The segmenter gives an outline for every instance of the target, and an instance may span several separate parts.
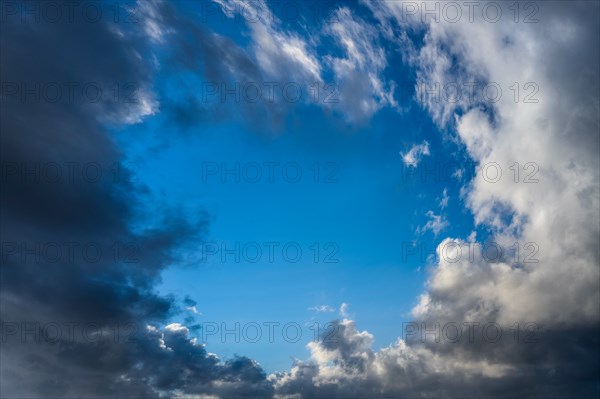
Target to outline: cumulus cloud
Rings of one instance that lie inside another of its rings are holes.
[[[453,130],[479,168],[495,162],[506,174],[511,166],[521,168],[520,177],[509,176],[493,183],[484,179],[474,179],[462,190],[477,225],[489,227],[495,248],[503,248],[504,254],[491,259],[484,249],[489,242],[477,242],[474,233],[468,239],[446,238],[440,243],[425,293],[413,310],[414,322],[410,336],[376,352],[370,349],[372,335],[356,330],[353,321],[341,320],[336,342],[310,344],[311,362],[297,364],[289,373],[279,376],[276,387],[287,396],[303,387],[303,397],[368,396],[463,397],[475,394],[479,397],[560,397],[597,395],[599,343],[597,339],[600,317],[600,259],[598,245],[600,213],[599,160],[596,152],[599,144],[599,68],[598,5],[585,2],[564,3],[538,2],[544,20],[516,28],[511,18],[493,24],[478,17],[474,22],[450,23],[406,18],[400,14],[403,2],[368,3],[390,37],[402,37],[398,31],[420,29],[425,32],[423,43],[415,43],[408,57],[418,70],[416,84],[494,82],[506,91],[494,104],[482,100],[449,102],[418,95],[418,99],[440,126]],[[491,324],[505,333],[494,342],[475,333],[473,340],[450,342],[438,328],[456,323],[460,327]],[[539,88],[536,102],[515,101],[508,88],[516,82]],[[506,334],[514,325],[529,326],[535,341],[516,341],[512,333]],[[503,15],[510,15],[509,3],[501,3]],[[521,246],[517,254],[507,252],[514,243]],[[532,180],[522,180],[527,172]],[[437,342],[436,331],[443,337]]]
[[[593,373],[583,369],[576,378],[585,377],[576,384],[570,384],[568,379],[576,376],[559,376],[557,367],[544,364],[549,355],[564,367],[577,367],[578,362],[597,365],[597,360],[589,353],[582,352],[568,353],[577,347],[565,331],[549,331],[535,338],[545,340],[549,347],[542,351],[531,342],[521,342],[517,352],[512,334],[493,340],[484,338],[483,328],[472,323],[465,327],[460,325],[461,337],[456,341],[456,333],[446,334],[442,328],[431,324],[424,326],[418,323],[408,323],[405,328],[405,338],[379,350],[372,349],[374,336],[366,331],[359,331],[354,321],[347,319],[335,321],[334,335],[329,334],[308,345],[311,355],[308,362],[297,361],[289,372],[270,375],[279,398],[383,397],[469,397],[475,393],[479,397],[505,397],[524,396],[565,397],[571,395],[590,397],[594,389]],[[593,328],[580,335],[583,344],[594,344]],[[538,384],[541,378],[545,379],[545,384]],[[435,342],[437,333],[440,342]]]
[[[598,159],[594,149],[598,144],[598,77],[590,71],[598,66],[598,51],[589,49],[598,43],[598,38],[590,36],[598,26],[592,17],[586,15],[586,6],[577,2],[570,6],[564,19],[558,5],[550,3],[544,7],[544,21],[511,31],[504,24],[492,25],[482,21],[466,24],[431,24],[425,47],[446,49],[449,57],[477,70],[501,87],[508,87],[515,82],[534,82],[540,89],[537,102],[514,101],[512,95],[504,95],[486,111],[481,105],[475,105],[463,113],[453,107],[456,132],[471,156],[480,165],[498,164],[504,174],[510,174],[510,166],[519,168],[519,176],[508,176],[492,183],[484,179],[474,179],[467,188],[467,202],[474,215],[475,223],[491,226],[495,231],[494,240],[507,247],[516,241],[539,249],[539,262],[523,264],[507,272],[511,283],[498,289],[498,313],[504,321],[529,317],[543,322],[598,322],[598,248],[593,242],[598,236]],[[506,296],[519,292],[526,296],[528,300],[518,306]],[[560,284],[565,293],[549,288],[566,274],[570,276],[568,284]],[[576,63],[561,54],[571,54],[574,45],[580,49],[581,59]],[[549,27],[560,18],[562,30],[554,31]],[[423,59],[420,67],[426,71],[433,60]],[[520,61],[507,65],[502,61],[513,56]],[[543,61],[550,55],[558,59],[550,65]],[[455,46],[451,41],[463,40],[464,46]],[[494,274],[489,279],[502,281],[501,277]],[[574,76],[570,79],[557,79],[558,76]],[[434,273],[432,281],[442,277]],[[582,68],[581,74],[574,73],[577,68]],[[472,307],[480,301],[473,298]],[[433,110],[432,115],[445,112]]]
[[[341,304],[333,333],[309,344],[310,360],[296,362],[289,372],[267,375],[256,361],[240,356],[224,361],[193,339],[191,326],[166,321],[179,310],[174,300],[157,294],[154,287],[163,268],[176,261],[179,247],[202,237],[208,224],[204,219],[193,222],[173,210],[157,223],[135,228],[144,214],[144,188],[129,181],[83,181],[39,184],[10,173],[3,176],[1,233],[4,240],[33,247],[44,242],[91,242],[110,254],[115,242],[135,242],[138,256],[134,263],[104,259],[93,264],[82,258],[57,264],[3,254],[0,296],[3,328],[26,329],[39,338],[40,325],[74,323],[73,336],[24,342],[20,334],[10,334],[2,345],[1,396],[54,397],[279,397],[283,398],[380,397],[592,397],[597,395],[600,344],[597,337],[600,318],[600,265],[599,106],[598,3],[538,3],[544,12],[541,23],[516,25],[509,17],[496,24],[480,19],[451,24],[402,17],[402,2],[368,3],[386,38],[406,45],[407,31],[424,33],[406,48],[406,60],[416,69],[417,85],[496,82],[505,92],[495,103],[476,100],[441,101],[419,90],[417,98],[438,125],[452,132],[479,167],[496,162],[506,175],[516,167],[520,174],[494,182],[475,178],[464,187],[464,197],[476,225],[490,229],[492,241],[508,252],[491,261],[476,236],[442,239],[425,291],[412,311],[413,323],[402,327],[403,336],[390,346],[373,350],[374,336],[348,319],[347,304]],[[339,18],[324,29],[342,50],[342,54],[318,57],[311,41],[263,19],[251,27],[252,41],[248,50],[181,17],[180,24],[194,34],[191,42],[172,29],[177,19],[162,2],[153,2],[153,7],[165,7],[159,14],[147,9],[148,22],[121,33],[108,24],[20,24],[2,27],[2,68],[4,81],[51,81],[138,82],[142,101],[135,103],[22,103],[19,98],[3,98],[1,153],[4,164],[94,162],[106,168],[126,160],[103,123],[136,123],[156,112],[159,104],[153,93],[150,43],[174,43],[179,65],[214,79],[241,77],[261,82],[293,69],[296,79],[319,79],[328,66],[343,83],[340,99],[359,117],[368,117],[384,106],[395,106],[392,83],[381,77],[387,63],[377,30],[343,6],[336,11]],[[516,101],[509,89],[516,82],[537,84],[537,103]],[[405,164],[414,167],[430,150],[427,141],[402,154]],[[476,323],[498,327],[505,333],[493,341],[478,329],[471,340],[468,328]],[[448,222],[429,210],[430,221],[422,228],[439,235]],[[443,327],[460,326],[463,340],[450,340]],[[165,110],[191,116],[197,109],[183,109],[161,102]],[[120,340],[91,338],[117,330]],[[515,339],[515,325],[528,326],[522,339]],[[504,15],[511,15],[510,3],[502,4]],[[184,300],[185,308],[193,312],[196,304]],[[39,51],[23,52],[24,43]],[[507,251],[517,242],[518,255]]]

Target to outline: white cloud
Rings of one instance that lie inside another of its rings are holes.
[[[322,68],[311,40],[303,38],[293,31],[285,30],[280,21],[263,0],[248,2],[237,0],[217,0],[225,14],[231,18],[235,18],[235,12],[239,12],[246,20],[251,32],[253,53],[262,70],[266,75],[268,80],[274,80],[285,83],[294,82],[304,87],[321,81]]]
[[[308,310],[313,311],[319,313],[323,313],[327,312],[328,313],[335,312],[336,309],[328,305],[319,305],[317,306],[309,307]]]
[[[215,0],[228,18],[243,18],[250,31],[251,42],[247,50],[265,82],[276,83],[282,86],[290,84],[301,89],[301,101],[317,104],[322,107],[340,113],[349,123],[361,123],[367,120],[375,113],[384,107],[399,108],[394,96],[396,84],[383,75],[388,64],[385,48],[380,44],[381,35],[378,28],[357,17],[348,7],[335,8],[330,18],[322,22],[322,31],[318,33],[301,33],[287,28],[263,0],[248,2],[237,0]],[[336,49],[318,53],[317,48],[324,40],[335,43]],[[244,65],[230,65],[225,66],[234,74],[239,73],[238,79],[243,78]],[[331,81],[324,80],[324,76],[331,76]]]
[[[439,204],[441,209],[445,209],[447,207],[449,200],[448,191],[447,193],[447,188],[444,188],[442,195],[442,197]]]
[[[465,290],[459,284],[454,287],[461,300],[476,309],[482,301],[491,301],[497,309],[496,316],[505,321],[526,317],[555,323],[599,320],[599,255],[596,241],[599,234],[600,204],[598,145],[599,111],[598,52],[597,21],[591,15],[597,15],[598,6],[575,2],[567,10],[554,3],[545,3],[540,12],[545,18],[538,23],[517,24],[509,16],[494,24],[477,15],[472,23],[465,17],[458,23],[422,21],[417,18],[407,20],[402,2],[369,3],[384,27],[399,38],[398,30],[421,29],[426,31],[422,47],[409,54],[410,61],[417,69],[417,85],[439,84],[442,88],[452,83],[492,82],[503,90],[497,102],[485,101],[478,95],[471,102],[467,95],[455,102],[418,97],[422,104],[441,127],[453,129],[473,160],[478,164],[477,177],[484,165],[497,164],[503,177],[495,183],[476,177],[462,191],[468,208],[474,213],[474,223],[492,228],[494,241],[508,248],[517,241],[523,256],[538,248],[537,263],[520,264],[520,268],[490,268],[482,258],[482,264],[464,265],[462,271],[472,276],[484,274],[488,280],[503,283],[490,286],[487,291]],[[441,263],[433,272],[430,285],[431,303],[453,313],[458,305],[440,293],[438,305],[435,288],[461,279],[447,280]],[[430,212],[431,221],[420,230],[441,231],[442,219]],[[417,165],[419,149],[404,155],[406,165]],[[509,5],[501,3],[503,15],[512,16]],[[524,90],[534,98],[538,102],[525,102]],[[519,99],[514,98],[515,81],[520,89]],[[526,175],[539,182],[525,182]],[[469,10],[462,8],[463,15],[468,15]],[[520,174],[515,177],[515,165]]]
[[[426,215],[430,220],[423,226],[417,227],[417,233],[422,234],[428,231],[432,231],[434,234],[436,236],[449,225],[448,221],[444,217],[443,215],[436,215],[433,211],[429,210]]]
[[[430,155],[429,144],[426,140],[422,144],[414,145],[408,152],[404,153],[401,152],[400,154],[405,165],[407,166],[416,167],[420,161],[421,157]]]
[[[386,81],[382,74],[387,65],[387,59],[385,51],[379,40],[379,31],[373,26],[354,16],[348,7],[340,7],[331,18],[331,23],[325,26],[325,33],[334,39],[339,47],[344,51],[344,57],[330,56],[325,57],[326,61],[334,72],[336,85],[339,93],[339,109],[345,112],[348,119],[354,121],[368,118],[384,106],[398,107],[394,97],[395,83],[391,81]]]
[[[345,317],[343,318],[349,317],[348,313],[348,309],[349,305],[347,303],[343,303],[340,305],[339,312],[340,316]]]
[[[171,323],[165,327],[165,329],[171,332],[176,333],[181,333],[187,336],[189,333],[189,329],[185,326],[179,323]]]
[[[147,36],[153,41],[157,43],[165,43],[164,36],[168,34],[174,33],[174,29],[169,27],[164,21],[164,19],[161,13],[161,8],[163,4],[163,0],[138,0],[134,6],[126,5],[128,4],[122,5],[127,20],[131,19],[131,21],[140,21]],[[120,7],[116,3],[115,7]]]
[[[524,247],[532,242],[538,249],[539,263],[526,263],[522,269],[489,267],[482,264],[464,265],[470,276],[485,273],[487,281],[495,281],[495,285],[484,291],[465,291],[461,300],[466,301],[468,296],[474,308],[483,298],[494,303],[500,319],[507,322],[527,318],[548,322],[598,320],[599,278],[597,242],[600,214],[598,178],[597,135],[599,125],[598,99],[590,101],[598,89],[598,76],[589,81],[587,72],[598,67],[598,57],[582,50],[590,45],[586,35],[591,33],[583,31],[573,17],[562,19],[549,4],[545,10],[545,22],[512,29],[504,24],[494,25],[482,22],[469,24],[431,24],[425,48],[447,49],[447,57],[460,59],[462,64],[506,88],[506,92],[493,106],[494,117],[474,106],[461,116],[455,116],[457,133],[473,159],[481,165],[499,164],[504,177],[495,183],[475,178],[467,188],[467,204],[474,214],[476,223],[486,224],[495,228],[494,240],[508,247],[518,240],[522,255],[533,250]],[[515,102],[509,87],[517,81],[522,89],[527,82],[534,82],[540,89],[536,94],[538,103]],[[441,264],[432,277],[431,288],[448,283]],[[559,55],[571,52],[573,47],[581,49],[580,62]],[[564,35],[550,27],[555,21],[574,34]],[[421,69],[430,70],[430,59],[423,59]],[[520,172],[515,183],[514,166],[516,161]],[[525,174],[533,174],[533,183],[525,182]],[[584,11],[575,4],[572,11],[576,14]],[[550,64],[546,61],[550,55],[557,58]],[[434,116],[447,111],[432,110]],[[519,61],[507,64],[505,60],[510,58]],[[456,47],[453,41],[459,41],[464,44]],[[515,216],[507,219],[509,211]],[[452,289],[462,291],[456,284]],[[516,303],[514,297],[523,299]]]
[[[453,130],[479,168],[493,162],[501,166],[504,177],[495,183],[476,178],[464,186],[464,198],[476,224],[489,228],[492,240],[506,250],[517,243],[520,250],[517,260],[510,253],[491,262],[479,248],[484,247],[473,231],[468,238],[445,238],[437,248],[438,262],[432,270],[427,286],[413,312],[417,322],[438,323],[494,322],[506,332],[517,323],[534,323],[542,337],[535,345],[520,345],[510,336],[498,346],[474,342],[448,345],[399,340],[388,348],[372,351],[373,335],[357,331],[352,320],[341,320],[337,343],[311,343],[311,363],[299,363],[278,381],[277,390],[286,393],[291,386],[309,387],[328,396],[369,395],[449,397],[463,396],[473,388],[483,397],[518,391],[520,396],[545,396],[549,385],[560,388],[568,397],[575,388],[590,395],[597,383],[597,335],[600,318],[600,251],[597,244],[600,233],[600,162],[598,156],[600,119],[599,78],[600,65],[598,27],[599,5],[586,2],[561,3],[539,2],[541,23],[515,24],[509,3],[500,3],[504,17],[498,24],[479,19],[452,24],[399,20],[403,2],[368,2],[388,36],[404,40],[397,30],[422,29],[426,32],[422,47],[407,55],[417,70],[417,82],[422,84],[478,81],[495,82],[505,91],[496,103],[435,101],[426,97],[418,98],[441,128]],[[522,90],[529,81],[538,87],[536,104],[515,100],[509,88],[517,82]],[[430,222],[420,229],[439,233],[444,227],[444,218],[429,211]],[[418,165],[418,149],[406,156],[406,165]],[[533,174],[537,182],[524,182],[525,173]],[[516,182],[513,172],[515,161],[520,172]],[[595,371],[587,373],[581,365],[587,364]]]
[[[409,345],[400,338],[393,344],[376,351],[372,349],[374,338],[368,331],[358,331],[353,320],[345,319],[335,323],[335,337],[328,341],[314,341],[306,345],[310,351],[310,362],[298,362],[288,373],[274,374],[270,376],[280,397],[291,397],[301,387],[304,397],[417,397],[426,393],[432,397],[442,397],[445,388],[473,377],[500,378],[510,373],[513,369],[511,365],[494,363],[484,359],[469,359],[466,355],[440,356],[424,345]],[[436,376],[437,384],[432,384],[431,376]]]
[[[196,306],[187,306],[189,307],[185,307],[185,309],[193,313],[194,314],[198,315],[202,315],[202,313],[201,313],[197,310]]]

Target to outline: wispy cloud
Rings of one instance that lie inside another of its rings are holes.
[[[313,311],[319,313],[330,313],[335,312],[336,309],[328,305],[320,305],[316,306],[310,307],[308,309],[309,311]]]
[[[441,209],[445,209],[448,205],[449,199],[447,187],[446,189],[445,187],[442,193],[442,197],[440,201],[439,205]]]
[[[417,233],[422,234],[428,231],[432,231],[436,237],[441,232],[450,225],[443,215],[436,215],[433,211],[429,210],[426,215],[429,219],[426,224],[417,228]]]
[[[415,167],[417,166],[423,156],[426,156],[430,155],[429,144],[426,140],[422,142],[424,143],[415,145],[407,152],[405,153],[400,152],[403,161],[406,166]]]

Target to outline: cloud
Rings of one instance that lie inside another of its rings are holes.
[[[323,21],[321,33],[295,31],[286,27],[264,1],[244,2],[236,0],[219,0],[218,5],[226,17],[244,21],[249,30],[250,43],[246,46],[239,45],[228,38],[198,26],[198,22],[191,19],[182,25],[181,19],[171,21],[178,34],[172,41],[183,52],[179,58],[186,60],[183,67],[194,72],[205,83],[221,85],[259,85],[262,96],[254,102],[242,97],[232,110],[243,110],[243,119],[253,125],[258,124],[265,117],[272,122],[272,126],[280,125],[292,107],[304,105],[315,105],[328,112],[333,111],[351,124],[363,124],[383,107],[398,108],[394,98],[395,82],[386,80],[384,73],[387,66],[387,58],[384,47],[379,43],[380,35],[376,28],[354,15],[348,7],[334,7],[331,18]],[[215,108],[220,112],[233,112],[222,104],[223,95],[210,96],[217,101],[210,103],[204,102],[205,108]],[[188,42],[187,34],[194,31],[195,41]],[[329,49],[320,45],[324,41],[333,44]],[[327,81],[324,76],[331,76],[332,81]],[[181,110],[183,105],[179,105],[174,109]],[[190,61],[197,59],[198,63]]]
[[[436,237],[442,230],[448,227],[449,223],[442,215],[436,215],[433,211],[429,210],[426,214],[430,219],[425,225],[417,228],[417,233],[422,234],[428,231],[432,231]]]
[[[419,164],[421,157],[430,155],[429,144],[426,140],[422,142],[424,143],[415,145],[406,153],[400,153],[403,161],[406,166],[415,167]]]
[[[349,305],[346,303],[342,303],[340,306],[339,310],[340,316],[344,317],[348,317],[348,309]]]
[[[493,290],[474,295],[470,300],[474,310],[483,301],[492,301],[498,310],[497,318],[504,321],[529,318],[542,322],[591,323],[599,321],[598,302],[599,252],[591,237],[597,237],[599,215],[598,158],[592,149],[598,145],[598,76],[592,72],[599,64],[597,51],[590,48],[598,43],[598,37],[590,37],[598,24],[586,13],[597,14],[597,5],[588,10],[583,3],[575,3],[565,11],[564,21],[559,7],[550,3],[543,7],[545,21],[510,32],[504,24],[490,25],[483,21],[467,24],[432,24],[424,47],[445,49],[448,57],[457,60],[503,87],[508,87],[515,82],[534,82],[540,88],[537,103],[517,101],[511,95],[503,95],[495,104],[475,105],[462,112],[459,107],[453,108],[456,133],[472,157],[480,166],[498,164],[506,177],[492,184],[484,179],[473,179],[467,188],[466,198],[476,223],[489,226],[494,230],[493,240],[507,248],[517,242],[521,245],[521,258],[517,263],[519,268],[493,269],[487,278],[498,283]],[[537,263],[523,261],[523,250],[528,253],[536,252]],[[505,57],[516,57],[520,61],[507,67],[501,65]],[[453,307],[452,302],[432,300],[432,306]],[[472,264],[470,274],[481,268],[487,271],[487,265]],[[548,27],[559,20],[562,30],[554,32]],[[514,295],[528,299],[518,305],[511,299]],[[423,70],[430,70],[430,59],[421,60]],[[442,278],[441,269],[432,276],[432,284]],[[577,63],[567,55],[579,48]],[[520,170],[519,176],[509,176],[511,166]],[[550,289],[556,281],[563,281],[566,275],[571,276],[558,287]],[[543,61],[549,57],[557,60],[550,65]],[[454,46],[455,40],[463,40],[464,46]],[[465,292],[461,300],[471,295]],[[576,76],[570,80],[561,77]]]
[[[194,314],[198,315],[202,315],[203,314],[199,312],[195,306],[189,306],[184,308]]]
[[[318,313],[322,313],[326,312],[328,313],[335,312],[335,308],[332,307],[328,305],[319,305],[317,306],[316,306],[308,308],[308,310],[313,311]]]
[[[414,330],[388,347],[373,350],[374,336],[348,319],[346,303],[339,308],[342,319],[335,322],[335,334],[308,344],[311,357],[307,362],[297,361],[289,372],[267,375],[256,361],[241,356],[226,360],[210,353],[192,337],[193,326],[166,322],[180,310],[174,299],[157,294],[154,287],[166,265],[177,262],[181,248],[201,240],[208,226],[204,218],[193,221],[173,209],[156,221],[145,204],[146,188],[127,180],[114,181],[109,173],[93,184],[77,175],[75,181],[35,182],[16,174],[3,175],[1,232],[4,246],[0,295],[3,327],[28,330],[34,337],[32,342],[15,333],[2,345],[1,396],[38,397],[273,397],[459,397],[597,397],[600,308],[600,250],[597,244],[600,223],[599,104],[598,3],[542,3],[543,22],[516,26],[510,18],[495,24],[480,20],[453,24],[399,20],[400,2],[369,3],[387,38],[406,45],[408,31],[423,30],[424,36],[406,49],[406,58],[416,70],[417,84],[495,82],[507,91],[497,102],[436,101],[422,92],[417,98],[439,126],[453,132],[479,167],[496,162],[506,174],[517,161],[520,174],[494,183],[478,178],[464,186],[466,204],[477,225],[488,229],[492,240],[506,250],[518,243],[521,257],[507,253],[491,262],[474,235],[466,239],[447,237],[440,243],[426,288],[413,310]],[[104,171],[127,160],[105,124],[134,124],[157,112],[159,105],[189,116],[197,110],[163,102],[153,91],[152,43],[176,43],[174,53],[181,58],[164,68],[199,70],[207,77],[264,80],[288,66],[301,79],[317,79],[327,64],[346,85],[340,96],[357,117],[368,117],[384,106],[393,106],[393,84],[381,77],[387,63],[377,30],[342,7],[337,12],[340,20],[325,29],[344,52],[321,61],[309,41],[266,20],[255,24],[248,50],[173,13],[167,4],[155,2],[162,10],[151,20],[120,33],[109,24],[17,24],[3,28],[1,65],[5,82],[97,82],[106,88],[115,82],[137,82],[141,102],[94,102],[22,103],[19,98],[3,98],[1,153],[4,166],[43,163],[84,165],[96,162]],[[91,243],[112,256],[115,243],[135,243],[135,262],[105,257],[94,263],[80,257],[56,263],[8,254],[7,241],[33,248],[41,242]],[[478,331],[473,340],[435,342],[435,324],[491,323],[505,333],[493,343]],[[516,81],[520,85],[533,82],[539,87],[537,103],[516,102],[508,89]],[[41,336],[40,326],[73,324],[70,334],[51,342]],[[404,163],[414,167],[430,150],[426,141],[403,154]],[[438,234],[447,225],[442,216],[429,211],[430,221],[422,228]],[[534,327],[536,341],[515,340],[514,325]],[[513,15],[506,2],[503,15]],[[468,255],[458,248],[476,248]],[[197,305],[183,300],[188,309]]]
[[[401,2],[369,2],[384,31],[404,44],[402,31],[420,29],[425,32],[422,43],[416,42],[407,56],[417,69],[417,84],[494,82],[507,91],[496,101],[436,101],[426,95],[417,98],[442,129],[451,129],[480,168],[496,162],[505,174],[515,167],[522,168],[517,180],[511,175],[492,184],[484,179],[472,179],[463,191],[476,225],[490,229],[492,243],[505,251],[503,255],[490,260],[484,249],[489,242],[476,242],[474,233],[467,240],[446,237],[437,248],[437,258],[424,293],[413,310],[415,333],[378,352],[371,349],[372,334],[357,331],[353,321],[340,320],[337,340],[309,344],[311,361],[297,363],[290,372],[277,376],[276,389],[286,396],[302,390],[302,397],[344,397],[349,395],[371,397],[471,397],[593,397],[597,395],[600,346],[597,337],[600,324],[600,251],[597,244],[600,227],[599,146],[600,106],[598,14],[600,5],[585,2],[561,3],[546,2],[534,3],[540,7],[540,22],[516,26],[510,17],[494,24],[481,18],[454,23],[400,19]],[[495,341],[476,333],[473,339],[456,342],[434,340],[446,325],[492,325],[504,333]],[[537,102],[515,101],[508,88],[516,82],[537,84]],[[535,340],[519,340],[509,331],[516,326],[529,326]],[[501,3],[503,15],[511,15],[508,3]],[[511,246],[520,245],[518,254],[508,252]],[[431,212],[431,230],[438,216]],[[524,182],[524,172],[532,179]]]
[[[444,188],[442,195],[442,197],[439,205],[441,209],[445,209],[447,207],[449,199],[447,188]]]
[[[325,26],[325,33],[334,39],[336,43],[343,51],[345,56],[341,57],[329,55],[325,56],[326,61],[333,71],[336,85],[339,91],[339,107],[350,121],[363,121],[369,118],[382,107],[388,106],[394,108],[398,106],[394,98],[395,83],[391,81],[386,81],[383,72],[387,66],[387,59],[384,47],[379,44],[379,32],[375,27],[354,16],[350,9],[346,7],[339,7],[331,17],[331,22]]]
[[[311,43],[296,33],[284,29],[279,20],[264,1],[260,1],[249,3],[238,0],[220,0],[218,2],[228,17],[233,18],[236,12],[240,13],[246,20],[251,32],[252,42],[252,50],[260,68],[268,78],[278,81],[285,81],[289,80],[306,85],[321,82],[321,67]]]
[[[598,362],[590,352],[576,350],[577,344],[569,338],[568,332],[559,330],[547,331],[536,336],[540,343],[545,340],[548,350],[541,351],[533,343],[522,342],[516,345],[512,333],[494,342],[483,338],[482,329],[471,326],[461,330],[462,335],[459,341],[449,342],[455,338],[455,334],[444,335],[443,328],[430,324],[424,328],[418,323],[407,324],[405,331],[407,337],[377,351],[372,348],[374,336],[366,331],[359,331],[354,320],[344,319],[333,322],[335,334],[330,334],[308,344],[311,356],[308,362],[298,361],[289,372],[270,375],[279,398],[382,397],[468,397],[475,392],[482,397],[511,397],[516,396],[534,397],[541,395],[558,398],[572,395],[574,391],[578,396],[591,397],[595,386],[593,371],[576,367],[581,362],[587,364],[598,370]],[[579,335],[580,343],[598,351],[598,344],[592,328]],[[550,355],[560,367],[572,368],[573,374],[563,376],[557,367],[544,364]],[[440,338],[438,343],[434,342],[435,334]],[[545,379],[544,384],[539,384],[539,379]],[[568,383],[572,377],[577,383]],[[469,339],[471,330],[473,339]]]
[[[1,44],[3,55],[0,59],[3,82],[56,83],[95,84],[105,92],[100,102],[60,95],[57,101],[22,101],[18,95],[3,95],[1,129],[2,184],[1,209],[2,260],[0,286],[2,335],[0,375],[0,397],[154,397],[175,392],[227,396],[269,397],[272,390],[259,364],[242,356],[223,361],[209,354],[189,336],[189,327],[165,323],[180,310],[174,298],[160,296],[154,289],[164,268],[179,261],[181,250],[205,236],[208,224],[203,215],[194,219],[176,210],[164,209],[159,219],[149,204],[146,187],[127,176],[115,178],[114,170],[127,170],[126,156],[118,146],[108,128],[142,120],[156,110],[148,107],[154,71],[145,60],[151,56],[150,39],[141,24],[131,24],[130,29],[119,31],[107,20],[93,25],[84,21],[53,23],[44,20],[31,24],[13,20],[2,26]],[[143,101],[116,101],[110,94],[116,83],[135,82]],[[34,170],[41,165],[53,165],[53,178],[20,174],[19,168]],[[109,4],[98,2],[97,7],[110,16]],[[37,254],[22,256],[17,246]],[[81,170],[99,172],[90,177]]]

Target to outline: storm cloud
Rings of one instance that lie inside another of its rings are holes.
[[[165,324],[166,319],[180,310],[175,298],[159,296],[154,289],[162,269],[177,261],[180,249],[205,236],[208,226],[206,216],[191,217],[175,209],[165,210],[157,221],[148,217],[147,191],[137,178],[139,172],[120,150],[109,127],[135,123],[158,111],[158,102],[151,90],[153,69],[144,59],[152,39],[144,29],[147,16],[141,13],[137,24],[119,25],[107,17],[93,24],[81,17],[59,22],[44,21],[24,23],[17,17],[6,16],[1,35],[2,101],[1,139],[2,173],[2,249],[1,288],[2,336],[2,397],[156,397],[165,392],[219,393],[228,396],[268,396],[271,388],[257,363],[242,357],[223,362],[193,341],[186,328]],[[99,2],[95,6],[111,16],[108,4]],[[25,7],[25,3],[12,2],[14,6]]]

